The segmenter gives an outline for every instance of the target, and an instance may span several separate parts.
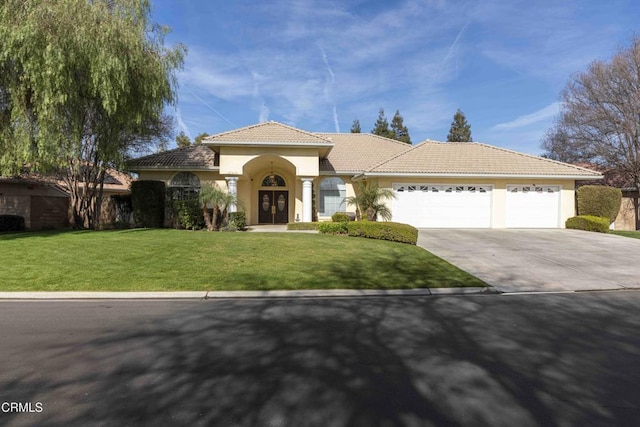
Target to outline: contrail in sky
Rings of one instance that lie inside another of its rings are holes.
[[[325,96],[327,99],[327,101],[332,103],[332,109],[335,131],[338,133],[340,133],[339,121],[337,112],[337,108],[335,102],[331,93],[329,90],[331,86],[335,83],[335,76],[333,72],[329,63],[328,58],[324,49],[320,46],[318,46],[322,54],[322,58],[330,77],[330,78],[325,87]]]
[[[222,114],[210,105],[197,95],[185,84],[184,86],[193,96],[219,116],[221,118],[231,125],[235,127],[238,127]]]

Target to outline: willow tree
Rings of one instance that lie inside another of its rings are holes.
[[[167,28],[151,22],[149,0],[5,0],[0,3],[0,174],[7,175],[17,174],[26,164],[32,170],[48,173],[58,173],[70,192],[70,218],[73,226],[91,228],[98,224],[105,171],[121,164],[134,150],[148,146],[155,137],[165,135],[170,126],[163,111],[176,100],[176,71],[182,66],[185,49],[182,45],[169,48],[164,45]]]

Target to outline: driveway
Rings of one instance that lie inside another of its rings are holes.
[[[619,236],[574,230],[495,230],[420,229],[418,245],[464,270],[478,277],[502,292],[544,292],[640,288],[640,239],[627,238]]]

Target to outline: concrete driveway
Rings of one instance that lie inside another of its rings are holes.
[[[601,290],[640,288],[640,240],[618,236],[574,230],[491,230],[421,229],[419,233],[418,245],[464,270],[478,277],[502,292],[535,292]]]

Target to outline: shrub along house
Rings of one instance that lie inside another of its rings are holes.
[[[266,122],[206,137],[199,145],[176,149],[135,159],[128,167],[139,174],[139,179],[163,181],[167,187],[195,193],[204,182],[215,182],[239,198],[250,224],[264,224],[311,221],[316,210],[319,220],[329,220],[334,212],[354,212],[356,207],[345,204],[345,198],[354,195],[354,182],[358,180],[377,180],[380,187],[392,189],[396,197],[388,202],[394,221],[421,227],[456,228],[562,228],[566,219],[575,215],[575,182],[602,178],[598,172],[575,166],[479,143],[443,143],[428,140],[414,146],[370,134],[342,133],[312,133],[275,122]]]

